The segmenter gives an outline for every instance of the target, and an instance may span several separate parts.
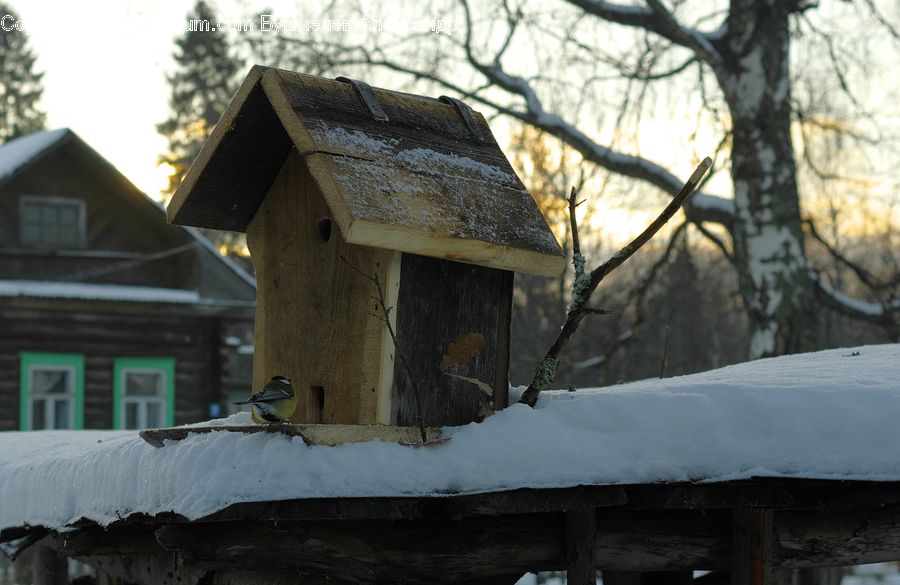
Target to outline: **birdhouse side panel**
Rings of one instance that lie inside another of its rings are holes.
[[[432,426],[459,425],[483,419],[488,411],[506,407],[508,398],[509,332],[512,296],[513,272],[410,254],[403,254],[397,310],[397,328],[400,348],[410,365],[415,379],[414,384],[398,362],[394,370],[393,422],[399,425],[415,425],[417,420],[416,387],[424,394],[424,423]]]
[[[370,424],[378,421],[379,397],[390,391],[390,376],[385,383],[380,371],[386,354],[383,322],[378,319],[373,300],[374,284],[362,275],[377,276],[381,283],[390,284],[393,252],[347,244],[332,219],[329,209],[305,165],[294,152],[288,158],[257,213],[248,227],[248,242],[257,275],[256,349],[254,359],[254,386],[258,388],[274,375],[290,377],[300,400],[292,421],[311,423]]]

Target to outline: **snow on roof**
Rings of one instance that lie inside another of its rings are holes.
[[[9,141],[0,146],[0,179],[9,176],[64,137],[69,131],[64,128],[48,131],[35,132]]]
[[[133,513],[175,512],[196,520],[238,502],[330,497],[427,496],[534,488],[662,482],[738,480],[757,476],[900,481],[900,426],[895,423],[900,407],[900,344],[834,350],[756,361],[690,376],[645,381],[598,389],[545,393],[535,409],[516,404],[481,423],[446,429],[450,442],[419,449],[375,441],[331,447],[305,445],[301,439],[269,434],[212,433],[192,436],[157,449],[143,442],[134,431],[61,431],[0,433],[0,528],[29,524],[58,528],[84,517],[105,525]],[[248,424],[250,415],[242,413],[209,424]]]
[[[100,300],[191,304],[200,302],[200,295],[196,290],[174,289],[126,285],[24,280],[0,280],[0,297],[58,298]]]

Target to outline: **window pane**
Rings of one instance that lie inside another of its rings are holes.
[[[34,430],[41,430],[46,428],[45,413],[45,400],[34,400],[32,403],[32,421],[31,428]]]
[[[32,224],[23,224],[21,231],[22,244],[34,244],[39,243],[41,231],[39,224]]]
[[[128,402],[125,406],[125,429],[138,429],[139,426],[138,421],[138,404],[133,402]]]
[[[63,399],[57,399],[53,401],[54,403],[54,429],[66,429],[70,428],[70,418],[69,414],[70,410],[70,401]]]
[[[57,226],[45,222],[42,224],[41,239],[41,244],[47,246],[56,246],[58,239],[58,230]]]
[[[22,221],[31,224],[35,224],[39,222],[40,215],[40,211],[39,206],[32,203],[24,203],[22,211]]]
[[[126,372],[125,377],[125,394],[133,396],[156,396],[162,394],[162,387],[163,377],[161,373],[157,372]]]
[[[59,207],[59,222],[61,226],[66,226],[73,227],[77,225],[77,209],[71,205],[65,205]]]
[[[32,379],[31,392],[38,394],[63,394],[69,391],[69,378],[70,372],[57,370],[36,369],[32,371]]]
[[[162,404],[159,402],[148,402],[146,405],[146,409],[147,418],[146,422],[148,428],[157,428],[163,426],[162,417]]]
[[[21,207],[20,228],[22,244],[40,248],[67,247],[81,247],[83,243],[84,229],[83,204],[80,199],[55,200],[51,198],[37,197],[33,200],[24,202]]]
[[[41,206],[41,221],[46,225],[56,225],[58,220],[58,215],[57,208],[51,204],[46,204]]]

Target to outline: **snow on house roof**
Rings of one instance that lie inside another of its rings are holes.
[[[572,392],[545,392],[535,409],[517,404],[479,423],[448,429],[449,442],[419,449],[375,441],[331,447],[305,445],[300,438],[268,434],[211,433],[193,435],[155,450],[131,431],[0,432],[0,528],[28,525],[58,528],[84,517],[105,525],[133,513],[175,512],[195,520],[238,502],[334,497],[428,496],[536,488],[691,481],[702,482],[771,477],[900,481],[900,425],[895,424],[900,405],[900,344],[834,350],[755,361],[695,375]],[[225,420],[232,424],[249,424],[249,415],[242,413]]]
[[[186,304],[200,303],[201,299],[196,290],[175,289],[126,285],[24,280],[0,280],[0,297],[62,298],[69,299],[123,301]]]
[[[0,180],[10,175],[58,142],[68,133],[68,129],[63,128],[49,131],[39,131],[12,140],[0,145]]]

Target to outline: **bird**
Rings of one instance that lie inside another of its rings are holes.
[[[270,424],[287,422],[296,409],[297,403],[297,398],[293,389],[290,379],[280,375],[272,376],[270,381],[246,400],[234,402],[238,405],[248,404],[252,406],[254,418],[258,418]]]

